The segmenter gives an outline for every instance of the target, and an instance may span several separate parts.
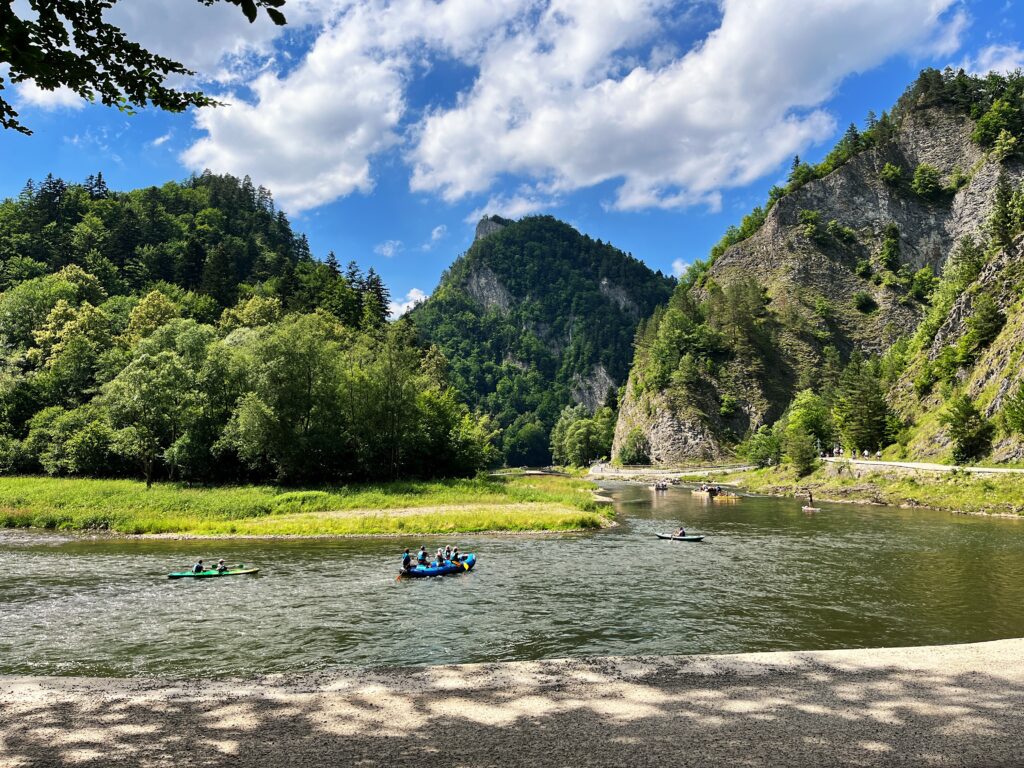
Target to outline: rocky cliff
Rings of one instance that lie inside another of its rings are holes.
[[[856,153],[831,173],[803,184],[777,198],[755,233],[718,254],[707,270],[679,287],[668,307],[656,313],[638,339],[638,350],[616,428],[615,451],[618,455],[630,434],[644,433],[654,462],[670,463],[723,457],[744,435],[779,418],[797,390],[818,385],[825,370],[857,349],[870,353],[884,352],[895,340],[912,334],[929,307],[922,268],[939,274],[954,247],[967,234],[983,240],[999,179],[1018,185],[1022,171],[1017,160],[1004,161],[971,139],[976,123],[963,109],[908,100],[897,117],[891,135]],[[990,411],[1015,378],[1008,361],[1018,359],[1012,336],[1016,315],[976,367],[960,375],[974,395],[992,391],[981,400]],[[988,265],[973,292],[1002,279],[1000,306],[1007,311],[1018,284],[1005,276],[1019,264],[1019,250],[1008,249]],[[932,359],[963,334],[972,299],[967,293],[954,305],[928,350]],[[912,363],[902,382],[902,412],[910,421],[938,403],[911,403],[907,391],[916,369]],[[914,174],[920,168],[937,170],[938,185],[928,189]],[[942,436],[934,429],[915,446],[920,449],[931,440],[932,454],[942,450]],[[740,301],[746,293],[735,286],[753,282],[763,295]],[[730,315],[738,304],[753,316],[746,323]]]

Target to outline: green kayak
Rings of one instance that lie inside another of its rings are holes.
[[[212,569],[196,572],[188,571],[168,573],[168,578],[172,579],[187,578],[207,578],[229,576],[251,574],[258,573],[259,569],[241,565],[231,566],[226,571],[219,571]]]

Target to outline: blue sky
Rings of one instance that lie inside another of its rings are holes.
[[[851,121],[861,123],[868,110],[887,110],[922,67],[952,65],[980,71],[1021,66],[1021,1],[935,0],[724,0],[720,2],[643,0],[288,0],[289,27],[281,31],[263,20],[250,27],[234,7],[183,7],[181,0],[134,0],[115,9],[117,21],[147,46],[192,66],[199,86],[231,103],[228,107],[173,115],[145,109],[134,116],[83,102],[72,94],[19,87],[13,97],[33,137],[0,132],[0,196],[16,195],[26,180],[52,173],[74,181],[101,170],[113,188],[126,189],[180,179],[201,168],[244,175],[269,187],[321,258],[330,250],[380,271],[398,302],[433,291],[443,269],[470,244],[475,220],[482,213],[552,213],[591,235],[610,242],[667,273],[706,254],[713,243],[783,177],[794,152],[812,161],[822,156]]]

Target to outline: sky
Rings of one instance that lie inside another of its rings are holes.
[[[0,198],[16,195],[27,181],[52,173],[74,182],[100,170],[112,188],[124,190],[182,179],[204,170],[245,176],[268,187],[320,259],[333,249],[342,262],[352,259],[381,273],[392,292],[396,315],[432,292],[446,267],[469,247],[480,215],[551,214],[671,275],[706,254],[726,229],[766,198],[769,187],[782,181],[795,153],[812,162],[823,157],[851,122],[862,125],[868,111],[887,111],[923,67],[963,67],[975,73],[1024,67],[1024,0],[472,0],[286,0],[287,27],[276,27],[263,15],[251,26],[236,6],[171,0],[121,0],[108,17],[149,49],[182,62],[197,73],[178,85],[201,88],[227,105],[171,115],[150,108],[130,115],[25,82],[5,91],[34,135],[0,131]]]

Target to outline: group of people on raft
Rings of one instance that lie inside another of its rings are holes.
[[[712,496],[715,496],[722,493],[722,487],[719,485],[710,485],[705,483],[700,486],[698,490],[702,492],[705,492]]]
[[[446,545],[443,549],[439,547],[432,561],[425,546],[421,546],[415,558],[415,566],[409,549],[405,549],[402,564],[403,571],[408,571],[416,567],[439,567],[449,563],[457,564],[463,561],[457,546]]]
[[[191,573],[201,573],[208,570],[204,565],[202,559],[198,559],[196,563],[192,566]],[[223,558],[218,560],[217,565],[212,569],[219,573],[225,572],[230,569]]]

